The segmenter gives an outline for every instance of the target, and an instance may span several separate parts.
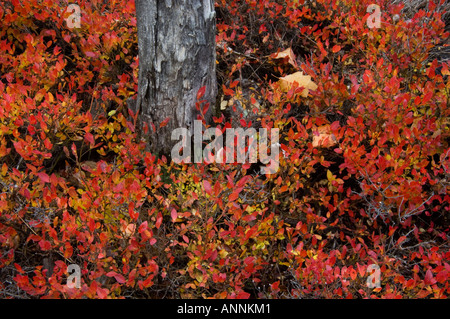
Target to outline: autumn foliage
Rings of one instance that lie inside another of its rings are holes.
[[[444,1],[429,1],[425,7],[410,11],[399,1],[376,1],[381,10],[381,28],[368,28],[366,9],[373,1],[327,0],[270,0],[216,1],[217,25],[217,66],[220,95],[213,124],[220,128],[257,126],[280,129],[280,163],[278,173],[262,177],[252,164],[175,164],[169,159],[149,153],[137,133],[126,100],[137,93],[138,54],[134,0],[76,1],[82,10],[80,28],[69,28],[66,21],[68,1],[38,0],[11,0],[0,3],[0,297],[9,298],[444,298],[450,297],[449,208],[450,154],[449,61],[435,54],[439,48],[444,51],[449,33],[445,31]],[[69,264],[80,265],[81,288],[69,288],[66,284]],[[372,264],[380,268],[380,288],[366,285]]]

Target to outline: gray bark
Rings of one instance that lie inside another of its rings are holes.
[[[172,147],[177,141],[171,141],[171,133],[174,128],[185,127],[193,134],[193,124],[198,115],[195,106],[197,92],[202,86],[206,86],[206,91],[203,99],[210,103],[210,113],[215,104],[217,90],[215,66],[216,57],[215,48],[215,29],[216,31],[214,4],[214,0],[136,0],[139,59],[139,78],[136,105],[141,123],[154,123],[155,132],[149,124],[149,149],[154,153],[169,155]],[[171,119],[165,127],[160,128],[159,124],[168,117]]]

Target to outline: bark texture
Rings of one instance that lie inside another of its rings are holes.
[[[216,57],[215,44],[215,29],[216,31],[214,4],[214,0],[136,0],[137,27],[138,32],[139,66],[138,94],[136,105],[141,123],[154,123],[155,132],[149,124],[149,148],[152,152],[166,155],[170,155],[171,148],[178,142],[171,140],[171,133],[175,128],[184,127],[193,133],[193,124],[198,115],[195,106],[197,92],[202,86],[206,86],[206,91],[203,98],[210,103],[210,113],[215,104],[217,90],[215,66]],[[160,123],[169,117],[167,126],[160,128]]]

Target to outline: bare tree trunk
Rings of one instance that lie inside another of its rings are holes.
[[[136,103],[136,108],[139,112],[139,121],[149,123],[149,149],[154,153],[169,155],[172,147],[177,141],[171,141],[171,133],[175,128],[185,127],[193,134],[193,125],[198,113],[195,108],[196,96],[198,91],[202,86],[206,86],[206,91],[202,99],[207,100],[210,104],[210,111],[214,107],[217,91],[215,64],[216,59],[215,46],[215,13],[213,0],[136,0],[139,59],[139,72],[138,93]],[[167,118],[171,119],[165,127],[160,128],[160,123]],[[154,123],[155,132],[150,123]]]

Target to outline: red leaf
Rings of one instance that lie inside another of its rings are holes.
[[[36,174],[38,175],[38,176],[41,180],[42,181],[45,183],[50,183],[50,179],[48,175],[46,173],[42,172]]]
[[[205,191],[208,195],[211,195],[212,191],[210,182],[206,180],[204,180],[203,183],[203,187]]]
[[[99,287],[97,287],[96,292],[99,298],[101,299],[105,299],[107,296],[109,292],[109,290],[105,288],[106,289]]]
[[[160,124],[160,128],[165,127],[168,123],[170,119],[170,117],[167,117],[167,118],[163,120]]]
[[[339,121],[334,121],[336,122],[333,122],[330,126],[331,131],[335,131],[334,132],[338,130],[340,126],[340,125]]]
[[[238,299],[248,299],[250,296],[250,294],[244,291],[241,291],[241,293],[240,291],[236,297]]]
[[[51,243],[49,241],[45,240],[41,240],[40,242],[39,240],[39,245],[41,249],[41,250],[46,251],[51,249]]]
[[[241,188],[241,190],[243,186],[245,186],[250,179],[251,181],[251,177],[250,175],[246,175],[237,182],[236,187]]]
[[[438,282],[443,284],[448,278],[448,272],[445,270],[440,271],[436,276],[436,279]]]
[[[259,34],[261,34],[263,32],[267,32],[267,29],[265,25],[263,24],[262,24],[259,29]]]
[[[148,226],[148,222],[147,221],[143,221],[145,222],[142,222],[138,229],[138,231],[140,234],[146,230],[147,230]]]
[[[200,100],[203,96],[204,95],[206,90],[206,86],[204,86],[200,88],[197,93],[197,100]]]
[[[18,275],[14,277],[14,279],[17,283],[19,287],[25,287],[29,285],[29,279],[27,275],[19,275],[18,273]]]
[[[14,264],[14,265],[17,271],[21,274],[25,273],[24,272],[22,268],[19,264],[15,263]]]
[[[427,92],[429,93],[425,94],[422,100],[422,104],[425,104],[430,101],[433,96],[434,92]]]
[[[431,285],[436,283],[436,281],[433,277],[433,275],[431,271],[432,270],[427,270],[424,280],[424,283],[427,285]]]
[[[354,268],[350,268],[350,276],[352,280],[355,280],[357,276],[357,272]]]
[[[410,279],[406,282],[405,286],[406,288],[410,288],[414,287],[415,283],[416,282],[412,279]]]
[[[271,284],[271,288],[273,292],[277,292],[279,291],[279,287],[280,281],[277,281]]]
[[[171,213],[172,221],[175,222],[178,216],[177,211],[173,208],[172,207]]]
[[[124,183],[125,185],[124,181],[121,181],[120,183],[114,186],[112,187],[114,188],[112,188],[114,192],[119,193],[123,191],[125,187]]]
[[[158,230],[161,225],[163,218],[161,212],[159,212],[157,216],[157,217],[156,221],[155,226]]]
[[[203,114],[205,115],[208,110],[210,105],[209,103],[205,103],[202,110],[202,114]]]
[[[400,244],[408,238],[406,236],[403,236],[399,237],[399,238],[397,242],[397,245],[401,245]]]
[[[89,142],[90,145],[94,145],[95,143],[94,137],[91,133],[87,132],[84,137],[87,142]]]
[[[233,201],[237,199],[239,196],[239,192],[234,191],[229,197],[229,201]]]
[[[246,257],[244,260],[244,263],[247,265],[251,264],[251,262],[252,264],[255,258],[252,256],[248,256],[250,257]]]
[[[125,283],[126,280],[125,280],[124,276],[113,271],[106,273],[106,276],[110,277],[114,277],[119,284],[121,284]]]
[[[234,91],[228,88],[226,88],[223,84],[223,91],[224,95],[231,96],[235,95],[234,94]]]
[[[78,159],[76,147],[75,143],[73,143],[71,147],[72,152],[76,159]]]
[[[139,215],[139,213],[133,209],[134,210],[130,210],[129,213],[129,215],[132,219],[136,221],[138,219]]]
[[[218,196],[221,190],[221,186],[217,180],[214,186],[214,192],[215,196]]]
[[[51,150],[53,146],[53,145],[47,137],[44,141],[44,146],[45,146],[47,150]]]

